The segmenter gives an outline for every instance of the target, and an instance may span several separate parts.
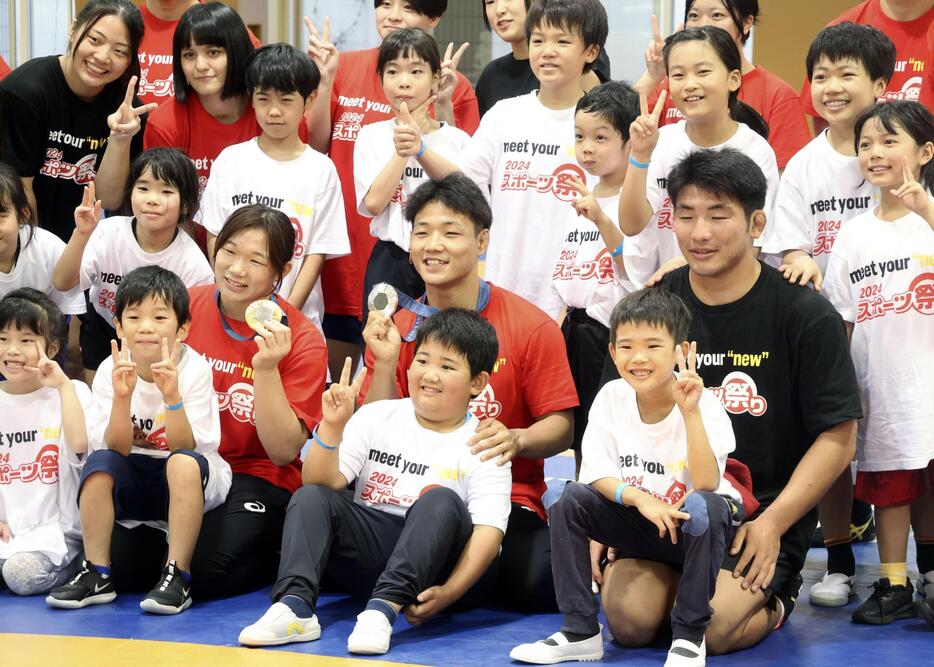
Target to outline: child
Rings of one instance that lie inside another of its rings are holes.
[[[0,161],[0,298],[19,287],[32,287],[49,296],[62,313],[69,315],[84,313],[86,309],[83,294],[77,288],[64,292],[56,290],[52,283],[53,270],[65,247],[64,242],[50,232],[36,226],[35,216],[29,204],[22,180],[13,169]]]
[[[619,298],[646,282],[658,266],[655,228],[648,228],[637,237],[624,239],[616,223],[620,190],[627,168],[629,127],[640,111],[638,94],[625,83],[609,82],[592,89],[578,101],[575,117],[576,159],[586,172],[601,179],[591,194],[579,180],[571,181],[577,184],[581,198],[573,202],[565,227],[566,238],[553,269],[552,286],[567,309],[562,326],[575,385],[581,402],[574,412],[574,448],[579,468],[580,448],[590,408],[598,389],[609,332],[609,314]]]
[[[816,290],[821,291],[833,242],[841,226],[869,209],[878,197],[875,186],[863,177],[856,155],[854,129],[856,118],[882,95],[895,67],[895,47],[887,36],[871,26],[844,23],[823,29],[812,43],[806,60],[814,107],[829,126],[792,159],[783,173],[776,201],[774,218],[765,227],[763,251],[780,256],[785,277],[800,284],[813,283]],[[856,565],[851,545],[850,517],[853,512],[852,473],[847,469],[819,506],[823,542],[828,552],[827,573],[810,590],[809,601],[813,604],[833,607],[846,605],[852,593]],[[872,515],[867,505],[861,513]]]
[[[117,337],[113,323],[116,292],[125,274],[140,266],[157,265],[175,272],[187,287],[211,283],[213,275],[209,264],[192,239],[182,229],[198,211],[198,178],[189,157],[177,149],[156,148],[144,152],[133,163],[124,195],[124,207],[132,210],[132,216],[113,216],[100,222],[101,202],[95,199],[94,182],[85,187],[83,202],[74,210],[75,228],[55,268],[52,284],[59,290],[69,290],[78,285],[81,290],[88,290],[92,310],[81,317],[80,345],[86,378],[91,379],[95,370],[110,354],[110,341]]]
[[[511,468],[471,453],[468,443],[479,421],[467,412],[468,403],[485,389],[499,352],[495,329],[475,312],[453,307],[427,318],[417,332],[415,357],[408,371],[411,398],[367,403],[354,415],[355,401],[366,371],[349,386],[350,358],[345,363],[341,380],[322,396],[322,417],[303,467],[304,486],[294,495],[286,517],[278,581],[271,591],[272,607],[255,623],[243,629],[238,639],[243,645],[260,646],[318,639],[321,629],[314,613],[322,575],[327,572],[355,594],[369,599],[346,643],[351,654],[382,654],[388,651],[394,622],[400,611],[420,622],[462,599],[479,582],[498,553],[510,511]],[[356,480],[354,497],[340,493]]]
[[[247,69],[247,87],[262,133],[259,137],[225,148],[212,165],[211,176],[203,194],[201,223],[207,231],[208,257],[214,256],[214,242],[230,214],[241,206],[258,203],[267,205],[288,215],[297,233],[291,269],[279,287],[279,294],[304,313],[320,330],[323,305],[318,277],[326,257],[345,255],[350,251],[339,181],[333,163],[303,142],[299,135],[305,112],[313,102],[319,80],[318,68],[308,57],[287,44],[273,44],[257,50]]]
[[[176,614],[190,607],[190,564],[203,514],[224,502],[231,483],[230,466],[219,456],[220,424],[212,371],[207,361],[184,344],[190,323],[189,298],[183,283],[172,271],[156,266],[145,266],[127,273],[117,292],[115,322],[120,341],[111,340],[112,356],[104,361],[94,379],[93,390],[100,413],[110,415],[93,430],[92,452],[84,466],[78,499],[86,558],[78,575],[67,585],[54,589],[45,601],[54,608],[73,609],[114,601],[116,594],[111,577],[111,536],[114,521],[168,521],[168,558],[157,586],[139,603],[143,610],[161,614]]]
[[[441,178],[459,169],[483,187],[492,187],[491,201],[494,220],[486,262],[484,278],[529,300],[554,318],[558,316],[562,305],[551,287],[552,262],[564,241],[565,204],[574,200],[575,192],[569,181],[574,177],[587,182],[587,175],[573,160],[572,135],[576,102],[583,96],[583,77],[590,71],[605,42],[608,31],[606,11],[599,0],[541,0],[529,8],[526,24],[531,66],[540,82],[540,90],[499,102],[485,116],[466,150],[451,163],[424,144],[417,127],[401,126],[396,129],[396,148],[412,152],[432,178]]]
[[[393,141],[394,127],[399,124],[417,123],[428,144],[445,156],[455,157],[469,141],[469,135],[456,127],[437,121],[428,114],[439,84],[440,56],[435,40],[421,29],[407,28],[389,34],[380,45],[377,67],[385,96],[398,117],[362,126],[354,150],[354,175],[358,214],[371,218],[370,233],[379,239],[371,252],[364,279],[363,318],[367,317],[366,298],[374,285],[385,282],[407,294],[418,296],[424,292],[424,283],[408,259],[411,224],[405,219],[404,209],[407,198],[427,177],[413,155],[397,153]]]
[[[934,255],[934,203],[930,194],[934,189],[934,116],[918,102],[891,101],[866,109],[855,123],[856,149],[863,177],[882,194],[878,207],[850,220],[840,231],[832,250],[825,285],[826,295],[843,317],[851,338],[850,346],[866,416],[860,423],[857,445],[856,497],[874,505],[882,576],[870,597],[851,615],[855,623],[883,624],[917,615],[906,563],[909,523],[915,532],[918,568],[922,576],[917,588],[929,601],[934,598],[934,501],[931,488],[934,483],[934,414],[929,401],[934,394],[934,325],[931,297],[934,276],[929,261]]]
[[[46,592],[64,582],[73,570],[73,563],[81,549],[80,527],[75,502],[77,494],[79,458],[88,448],[88,425],[93,423],[93,401],[90,390],[84,383],[69,380],[54,359],[67,341],[67,326],[61,312],[49,297],[34,289],[20,288],[0,299],[0,374],[6,378],[0,382],[0,411],[3,415],[2,450],[0,457],[0,562],[3,582],[16,594],[29,595]]]
[[[775,154],[764,137],[750,129],[749,122],[768,133],[760,116],[737,98],[742,79],[739,51],[731,36],[722,28],[707,26],[682,30],[668,37],[663,52],[671,95],[677,108],[685,117],[685,121],[657,128],[666,95],[662,93],[651,114],[645,102],[641,106],[642,115],[631,126],[629,165],[619,204],[619,224],[624,234],[635,235],[654,222],[662,232],[659,242],[661,262],[683,260],[675,238],[671,202],[667,192],[667,174],[684,156],[702,148],[734,147],[751,157],[764,172],[769,186],[765,209],[767,216],[771,214],[773,199],[779,183]]]
[[[736,448],[731,423],[725,409],[696,373],[696,343],[685,342],[692,317],[683,301],[662,287],[631,293],[615,306],[611,318],[609,351],[622,378],[606,384],[595,398],[583,444],[583,462],[579,483],[570,483],[551,511],[552,561],[558,605],[565,618],[563,628],[546,640],[515,647],[509,657],[538,665],[570,660],[600,660],[603,655],[603,638],[597,618],[598,602],[591,588],[592,571],[588,540],[617,549],[617,558],[637,558],[672,564],[683,571],[671,613],[672,641],[666,666],[705,664],[704,634],[713,614],[710,605],[724,552],[743,516],[740,492],[723,476],[728,454]]]

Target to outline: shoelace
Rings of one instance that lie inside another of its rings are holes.
[[[75,576],[69,583],[70,586],[77,585],[78,581],[86,574],[90,574],[91,570],[86,567],[79,571]]]

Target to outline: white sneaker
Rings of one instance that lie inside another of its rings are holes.
[[[269,646],[297,642],[303,642],[317,640],[321,633],[321,628],[315,615],[309,618],[299,618],[285,603],[275,602],[258,621],[246,627],[240,632],[238,640],[240,644],[247,646]]]
[[[705,667],[706,661],[706,641],[704,639],[699,647],[691,641],[684,639],[675,639],[671,645],[664,667]]]
[[[846,605],[853,594],[854,578],[844,574],[827,572],[821,581],[814,584],[810,590],[809,598],[812,605],[827,607],[841,607]]]
[[[347,641],[347,648],[350,653],[366,655],[382,655],[388,651],[393,628],[385,614],[375,609],[365,610],[357,616],[357,621]]]
[[[915,594],[921,598],[934,601],[934,570],[924,573],[920,575],[915,588]]]
[[[565,661],[596,661],[602,659],[604,651],[603,647],[602,626],[601,631],[587,639],[570,643],[562,632],[557,632],[546,639],[533,643],[522,644],[513,648],[509,655],[510,659],[533,664],[553,664]]]

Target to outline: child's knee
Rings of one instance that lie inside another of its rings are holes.
[[[336,498],[339,492],[322,485],[314,484],[306,484],[298,488],[293,495],[289,503],[288,508],[290,510],[297,507],[303,510],[316,510],[321,508],[330,507],[332,503]]]
[[[588,485],[582,484],[575,482],[569,482],[564,488],[562,495],[552,507],[550,512],[555,513],[566,513],[593,504],[595,500],[604,499],[593,488]]]
[[[168,458],[166,464],[166,477],[170,487],[187,486],[202,485],[200,464],[197,459],[186,452],[174,452]]]
[[[37,594],[45,591],[48,574],[42,566],[41,561],[32,554],[26,553],[13,555],[3,563],[2,576],[10,591],[18,595],[24,596]]]
[[[409,513],[424,514],[427,510],[433,515],[442,515],[455,517],[470,516],[463,501],[451,488],[439,486],[433,486],[422,491],[419,497],[409,510]]]

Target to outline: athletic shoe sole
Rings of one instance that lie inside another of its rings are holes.
[[[571,662],[575,661],[584,662],[596,662],[602,660],[603,656],[602,652],[598,654],[594,653],[583,656],[578,656],[559,658],[549,660],[543,659],[535,660],[517,657],[510,653],[510,659],[530,664],[557,664],[563,662]]]
[[[373,644],[360,643],[352,644],[348,641],[347,648],[349,653],[361,655],[382,655],[388,652],[388,646],[386,647],[380,646]]]
[[[858,624],[879,625],[883,625],[891,623],[897,620],[911,619],[917,617],[918,613],[917,607],[912,602],[910,606],[906,606],[891,614],[880,616],[875,616],[857,615],[855,612],[852,617],[852,621]]]
[[[851,591],[846,597],[842,596],[829,594],[815,593],[812,591],[809,596],[809,600],[812,605],[823,607],[832,608],[844,607],[855,594]]]
[[[145,611],[156,614],[167,615],[172,615],[180,613],[190,607],[192,603],[192,599],[188,598],[178,607],[162,604],[151,598],[146,598],[140,602],[140,608]]]
[[[80,600],[66,600],[55,598],[51,596],[46,596],[46,603],[51,607],[63,609],[80,609],[90,605],[102,604],[106,604],[114,601],[117,596],[116,592],[111,592],[90,596]]]
[[[241,645],[249,647],[258,647],[284,645],[290,643],[295,643],[313,641],[319,639],[321,632],[321,627],[316,627],[305,633],[299,634],[293,634],[286,637],[278,637],[270,639],[245,637],[242,632],[238,638],[238,641]]]

